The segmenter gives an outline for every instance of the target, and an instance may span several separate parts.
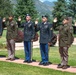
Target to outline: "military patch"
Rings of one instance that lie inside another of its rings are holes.
[[[44,23],[44,24],[45,25],[47,22]]]
[[[14,26],[13,22],[11,25],[12,26]]]
[[[73,33],[73,30],[70,30],[70,33]]]
[[[73,27],[70,27],[70,29],[73,29]]]
[[[18,25],[16,25],[16,28],[18,28]]]
[[[16,26],[18,24],[16,21]]]
[[[26,26],[26,24],[23,25]]]
[[[65,28],[64,31],[67,31],[67,28]]]
[[[50,28],[50,30],[53,30],[53,28]]]
[[[70,27],[70,33],[73,33],[73,27]]]
[[[32,24],[27,25],[30,27],[31,25]]]
[[[46,25],[45,28],[48,28],[48,25]]]

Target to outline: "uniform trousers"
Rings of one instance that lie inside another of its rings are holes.
[[[42,62],[46,63],[47,62],[49,61],[48,54],[49,51],[48,44],[47,42],[46,44],[40,43],[40,50]]]
[[[59,50],[60,55],[61,59],[61,65],[68,65],[68,47],[60,47]]]
[[[8,58],[10,58],[14,59],[15,57],[15,42],[12,38],[11,40],[7,40],[7,46],[8,54]]]
[[[25,57],[26,62],[27,61],[31,61],[32,51],[32,45],[31,41],[24,41],[24,45]]]

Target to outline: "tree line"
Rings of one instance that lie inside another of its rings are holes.
[[[10,14],[14,14],[16,19],[16,21],[19,16],[23,19],[25,18],[25,16],[27,13],[31,15],[34,21],[38,16],[38,13],[35,7],[34,0],[15,0],[16,2],[16,4],[15,5],[11,3],[11,0],[0,0],[0,17],[3,17],[1,18],[9,16]],[[76,21],[76,0],[56,0],[58,1],[54,2],[55,6],[54,4],[54,8],[52,12],[53,18],[57,17],[59,22],[58,21],[58,25],[60,25],[64,15],[65,17],[66,15],[72,17],[74,22]]]
[[[55,6],[54,7],[53,13],[53,17],[57,17],[58,19],[58,24],[60,25],[63,18],[64,17],[67,15],[68,17],[72,17],[73,19],[73,23],[75,23],[76,21],[76,0],[57,0],[57,2],[54,2]]]

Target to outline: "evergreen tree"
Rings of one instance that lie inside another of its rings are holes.
[[[13,5],[12,5],[10,0],[0,0],[0,17],[6,17],[14,12],[11,10],[13,9]]]
[[[66,12],[67,10],[67,5],[66,0],[57,0],[59,1],[55,2],[55,4],[54,8],[53,13],[52,12],[54,19],[56,16],[58,20],[57,25],[61,25],[63,17],[63,16],[67,14]]]
[[[35,9],[35,5],[33,1],[34,0],[17,0],[17,3],[15,11],[16,20],[20,15],[23,20],[26,14],[30,14],[31,15],[33,19],[37,16],[37,11]]]
[[[76,0],[69,0],[69,7],[68,7],[70,12],[69,13],[70,16],[72,16],[73,20],[76,21]]]

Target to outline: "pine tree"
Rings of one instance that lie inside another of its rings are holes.
[[[68,7],[70,12],[69,15],[72,16],[73,20],[76,21],[76,0],[69,0],[69,7]]]
[[[6,17],[11,14],[13,14],[12,8],[13,10],[13,5],[12,5],[10,0],[0,0],[0,17]]]
[[[22,19],[24,19],[26,14],[30,14],[31,15],[33,19],[37,16],[37,11],[35,9],[35,5],[33,1],[34,0],[17,0],[17,3],[15,11],[16,20],[20,15]]]
[[[66,12],[67,10],[67,5],[66,0],[57,0],[59,1],[55,2],[55,4],[54,8],[53,13],[52,12],[54,19],[56,16],[58,20],[58,24],[56,25],[60,25],[62,22],[63,16],[67,14]]]

